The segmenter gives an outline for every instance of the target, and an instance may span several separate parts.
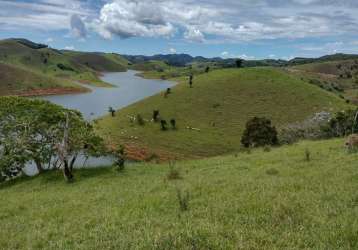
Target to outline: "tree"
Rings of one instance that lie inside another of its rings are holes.
[[[241,142],[244,147],[259,147],[267,145],[277,145],[278,143],[277,131],[275,127],[271,125],[271,121],[270,120],[266,118],[262,118],[254,117],[254,118],[250,120],[247,122],[245,130],[242,137]]]
[[[115,112],[117,112],[111,107],[109,107],[108,112],[112,114],[111,115],[113,118],[115,116]]]
[[[104,150],[104,145],[102,139],[95,135],[92,125],[85,121],[80,112],[63,108],[62,107],[43,100],[34,100],[16,97],[0,97],[0,171],[4,173],[10,169],[17,168],[23,169],[27,162],[34,161],[40,174],[47,168],[51,168],[51,163],[56,159],[60,159],[62,164],[60,166],[63,170],[66,178],[71,179],[72,172],[74,164],[79,154],[92,155],[102,154]]]
[[[175,119],[171,119],[170,122],[170,123],[172,127],[172,129],[174,129],[175,131],[176,127],[176,120]]]
[[[152,118],[154,122],[157,122],[159,118],[159,113],[160,115],[159,110],[153,110],[153,113]]]
[[[244,60],[239,58],[240,59],[237,59],[235,63],[236,63],[237,68],[241,68],[243,65]]]
[[[210,71],[210,67],[208,65],[205,70],[205,73],[208,73]]]
[[[189,82],[190,88],[192,88],[193,82],[193,75],[192,73],[189,77]]]
[[[167,129],[167,121],[165,120],[161,120],[161,129],[162,131],[166,131]]]

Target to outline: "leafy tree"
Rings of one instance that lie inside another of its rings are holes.
[[[176,120],[175,119],[171,119],[170,122],[170,123],[172,127],[172,129],[174,129],[175,131],[176,127]]]
[[[117,112],[111,107],[109,107],[108,111],[111,115],[113,118],[115,116],[115,112]]]
[[[267,145],[274,145],[278,144],[277,129],[273,126],[272,125],[270,120],[266,118],[262,118],[254,117],[254,118],[248,121],[246,125],[246,128],[244,132],[242,137],[241,142],[244,147],[259,147]]]
[[[190,88],[192,88],[193,82],[193,75],[192,73],[189,77],[189,84]]]
[[[208,73],[210,71],[210,67],[208,65],[205,70],[205,73]]]
[[[153,113],[152,118],[154,122],[157,122],[159,118],[159,113],[160,115],[159,110],[153,110]]]
[[[242,59],[238,59],[235,61],[237,68],[241,68],[243,65],[244,60]]]
[[[61,168],[63,169],[65,177],[69,180],[73,178],[72,173],[73,167],[78,155],[82,153],[86,155],[96,155],[104,153],[104,146],[101,138],[95,135],[92,125],[85,121],[80,113],[76,111],[63,108],[62,107],[43,100],[34,100],[16,97],[0,97],[0,171],[4,173],[11,169],[16,168],[24,169],[26,163],[34,161],[40,174],[45,170],[45,166],[51,166],[51,162],[56,159],[61,159]]]
[[[331,118],[327,125],[323,126],[322,127],[321,129],[325,132],[327,137],[339,137],[346,136],[351,134],[358,133],[358,109],[349,109],[351,110],[342,111],[338,112],[332,119]]]
[[[162,131],[166,131],[167,129],[167,121],[165,120],[161,120],[161,129]]]

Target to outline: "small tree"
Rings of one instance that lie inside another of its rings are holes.
[[[189,84],[190,88],[192,88],[193,82],[193,75],[192,73],[189,77]]]
[[[259,147],[267,145],[274,145],[278,144],[278,140],[276,128],[275,127],[271,125],[271,121],[269,119],[263,118],[254,117],[254,118],[248,121],[246,125],[246,128],[244,132],[242,137],[241,142],[244,147]]]
[[[145,125],[145,121],[141,115],[139,114],[138,113],[136,118],[138,125],[143,126]]]
[[[157,122],[159,118],[160,113],[159,110],[153,110],[153,113],[152,118],[154,122]]]
[[[167,121],[165,120],[161,120],[161,129],[162,131],[166,131],[167,129]]]
[[[177,129],[176,128],[176,120],[175,119],[171,119],[170,122],[171,125],[173,130]]]
[[[238,59],[235,61],[237,68],[241,68],[243,64],[243,60],[242,59]]]
[[[205,70],[205,73],[209,73],[210,69],[210,67],[208,65]]]
[[[109,107],[108,111],[111,115],[113,118],[115,116],[115,112],[117,112],[111,107]]]

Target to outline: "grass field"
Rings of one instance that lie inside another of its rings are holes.
[[[35,49],[12,39],[0,40],[0,63],[10,65],[16,68],[22,68],[21,72],[28,71],[29,78],[23,80],[22,84],[30,88],[41,88],[45,79],[56,78],[55,80],[49,80],[46,87],[51,87],[54,81],[62,83],[56,85],[57,88],[64,84],[69,84],[69,82],[80,82],[96,86],[105,87],[110,87],[111,85],[102,81],[99,77],[100,72],[113,71],[125,71],[128,63],[125,59],[116,54],[92,53],[88,53],[56,50],[51,48],[43,48]],[[16,74],[8,74],[7,79],[12,85],[16,85],[24,74],[20,73],[20,77]],[[40,86],[39,81],[32,81],[34,74],[43,78]],[[8,84],[2,83],[3,90],[11,93],[11,88],[5,89]]]
[[[47,76],[44,74],[29,70],[18,66],[14,66],[9,64],[5,64],[0,62],[0,95],[19,95],[35,91],[42,90],[47,90],[51,89],[64,90],[76,92],[86,91],[86,89],[77,84],[72,83],[71,81],[55,78],[56,77]]]
[[[261,148],[252,152],[201,160],[195,160],[177,163],[174,168],[179,171],[181,179],[171,180],[167,178],[169,171],[168,165],[144,164],[135,164],[128,166],[124,172],[119,173],[110,168],[89,170],[79,170],[75,172],[75,183],[66,185],[60,172],[52,172],[33,178],[26,178],[0,186],[0,249],[202,249],[358,249],[358,179],[358,154],[348,154],[343,147],[343,140],[331,140],[314,142],[301,142],[297,145],[281,147],[265,153]],[[177,196],[178,189],[184,194],[189,193],[187,210],[181,210]],[[305,153],[308,149],[310,153],[310,161],[305,160]]]
[[[177,79],[180,83],[172,89],[172,93],[165,99],[162,93],[120,110],[114,118],[106,117],[98,121],[97,126],[98,131],[106,138],[109,143],[125,144],[130,148],[136,148],[135,152],[142,150],[145,158],[155,154],[162,158],[194,158],[219,155],[237,150],[240,146],[240,140],[246,121],[255,116],[264,116],[270,118],[277,127],[290,123],[303,120],[317,112],[326,111],[333,112],[347,107],[346,103],[335,95],[292,76],[278,69],[270,68],[251,68],[247,69],[236,69],[216,70],[206,74],[202,74],[194,77],[194,87],[190,89],[185,78]],[[156,109],[160,111],[161,117],[169,122],[172,118],[176,119],[178,130],[161,131],[158,123],[148,122],[143,126],[130,122],[129,116],[135,116],[139,113],[145,120],[151,120],[152,112]],[[186,127],[196,128],[200,130],[191,130]]]

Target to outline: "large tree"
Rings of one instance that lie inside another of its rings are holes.
[[[59,167],[63,169],[66,179],[71,180],[73,176],[72,172],[75,161],[80,153],[89,154],[96,154],[104,149],[102,141],[95,133],[92,126],[84,120],[80,112],[64,108],[46,101],[35,99],[35,100],[17,97],[0,97],[0,169],[3,173],[8,172],[13,168],[20,169],[24,167],[26,163],[32,161],[36,164],[39,174],[45,170],[52,167],[53,162],[59,162]]]

